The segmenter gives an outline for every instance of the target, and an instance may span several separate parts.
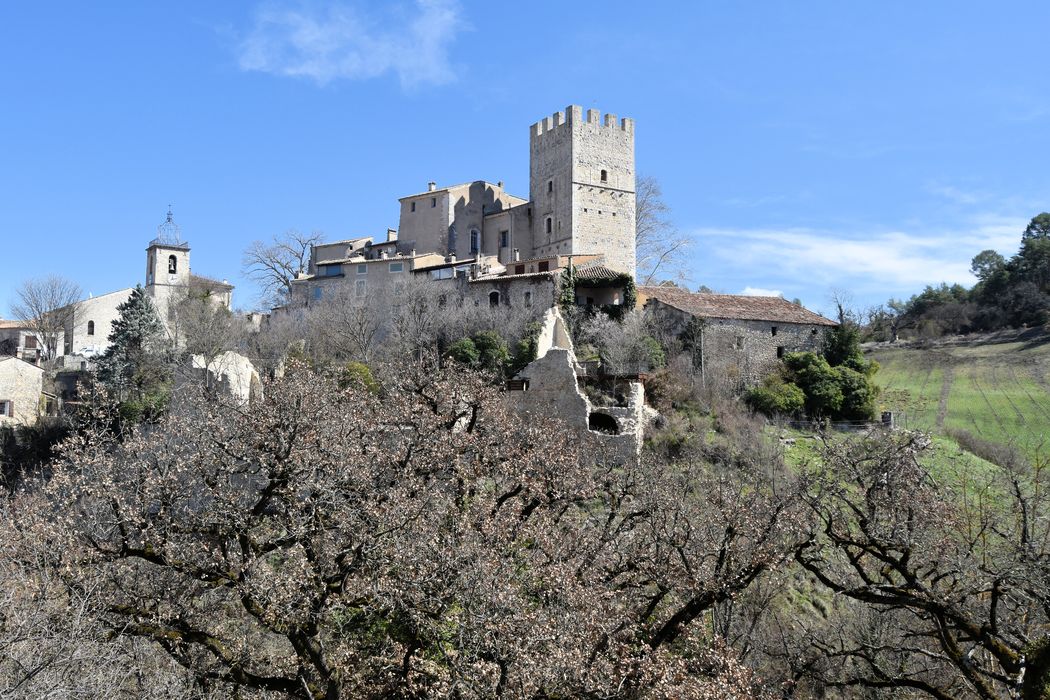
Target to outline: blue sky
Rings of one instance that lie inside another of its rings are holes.
[[[379,234],[397,223],[397,197],[423,189],[427,181],[504,180],[512,192],[528,195],[528,124],[573,103],[636,118],[637,170],[660,179],[677,228],[693,239],[687,280],[723,291],[772,290],[825,310],[830,289],[850,290],[858,306],[912,294],[929,282],[969,282],[969,259],[985,247],[1012,255],[1028,218],[1050,207],[1050,65],[1045,48],[1050,4],[954,2],[697,2],[507,3],[440,0],[388,2],[266,2],[95,3],[71,2],[8,4],[0,13],[0,311],[6,317],[19,280],[52,272],[67,275],[94,295],[136,283],[144,277],[144,249],[171,203],[198,272],[236,283],[235,305],[251,308],[257,292],[241,271],[241,253],[250,242],[292,229],[324,232],[330,239]]]

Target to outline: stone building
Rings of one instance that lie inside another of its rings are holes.
[[[492,258],[492,264],[507,266],[521,261],[571,255],[602,255],[610,268],[633,275],[635,270],[635,189],[634,120],[606,114],[603,119],[598,111],[571,106],[532,125],[530,129],[530,189],[528,199],[507,193],[502,184],[479,181],[440,188],[432,181],[426,191],[401,198],[398,237],[403,246],[422,252],[438,252],[458,260]]]
[[[35,362],[42,356],[42,346],[37,336],[30,326],[23,322],[14,320],[0,320],[0,356],[16,357],[31,362]]]
[[[29,425],[35,422],[42,412],[44,369],[14,357],[2,357],[0,361],[0,425],[11,424]]]
[[[838,324],[782,298],[696,293],[674,287],[638,287],[638,302],[652,315],[654,323],[664,337],[677,337],[694,353],[694,362],[706,379],[712,377],[733,387],[754,386],[775,367],[778,359],[789,353],[799,351],[820,351],[826,330]]]

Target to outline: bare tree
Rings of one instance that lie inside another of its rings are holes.
[[[169,677],[175,696],[196,697],[205,689],[223,696],[322,698],[459,697],[745,698],[762,696],[756,677],[700,624],[707,614],[789,560],[803,534],[800,485],[786,471],[773,478],[765,461],[726,453],[734,468],[711,469],[702,461],[634,463],[605,458],[599,442],[570,434],[555,420],[509,414],[504,396],[479,375],[406,364],[384,373],[381,392],[353,385],[342,390],[332,378],[295,366],[266,392],[262,404],[246,407],[190,395],[158,425],[118,441],[91,430],[70,449],[39,497],[26,493],[13,505],[26,536],[0,542],[2,562],[32,562],[17,593],[45,575],[54,587],[47,600],[57,631],[76,617],[81,623],[71,644],[81,665],[68,669],[69,653],[7,667],[15,682],[39,686],[64,672],[85,678],[96,650],[139,649],[142,659],[120,652],[131,674],[153,673],[151,684]],[[28,623],[5,629],[3,620],[30,618],[41,601],[26,594],[0,615],[0,652],[11,642],[27,662],[40,658],[25,640]],[[38,637],[45,648],[60,651],[61,634]],[[119,683],[111,696],[134,696]]]
[[[76,283],[59,275],[49,275],[45,277],[27,280],[16,291],[17,300],[12,309],[13,316],[27,325],[39,339],[42,346],[45,359],[54,359],[59,353],[59,344],[64,339],[66,326],[71,326],[74,320],[77,302],[81,299],[82,291]]]
[[[291,282],[308,269],[311,248],[323,240],[323,233],[317,232],[307,235],[294,230],[290,230],[281,235],[275,235],[270,243],[257,240],[251,243],[244,255],[243,266],[247,274],[260,284],[264,301],[277,305],[287,302],[291,296]]]
[[[661,187],[657,179],[651,176],[638,177],[636,189],[636,241],[637,279],[641,285],[649,285],[658,279],[657,275],[679,274],[690,239],[679,233],[669,218],[670,208],[664,201]]]

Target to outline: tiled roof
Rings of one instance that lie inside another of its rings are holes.
[[[28,328],[28,324],[20,321],[14,320],[4,320],[0,319],[0,329],[15,329]]]
[[[697,317],[762,321],[770,321],[813,325],[836,326],[835,322],[779,297],[769,297],[696,293],[673,287],[655,287],[643,286],[638,289],[639,296],[656,300]]]
[[[514,274],[497,274],[480,276],[469,281],[472,282],[485,282],[498,281],[510,279],[535,278],[546,277],[553,278],[557,271],[544,271],[538,272]]]
[[[576,278],[585,280],[592,279],[611,280],[622,276],[622,274],[605,266],[599,262],[591,262],[576,267]]]

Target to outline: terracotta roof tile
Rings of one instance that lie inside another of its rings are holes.
[[[813,325],[836,326],[835,322],[779,297],[769,297],[696,293],[672,287],[644,287],[639,287],[639,296],[649,299],[655,299],[663,303],[698,317],[763,321],[772,321]]]
[[[597,279],[617,279],[622,274],[607,267],[599,261],[587,263],[576,267],[576,275],[578,279],[590,280]]]

